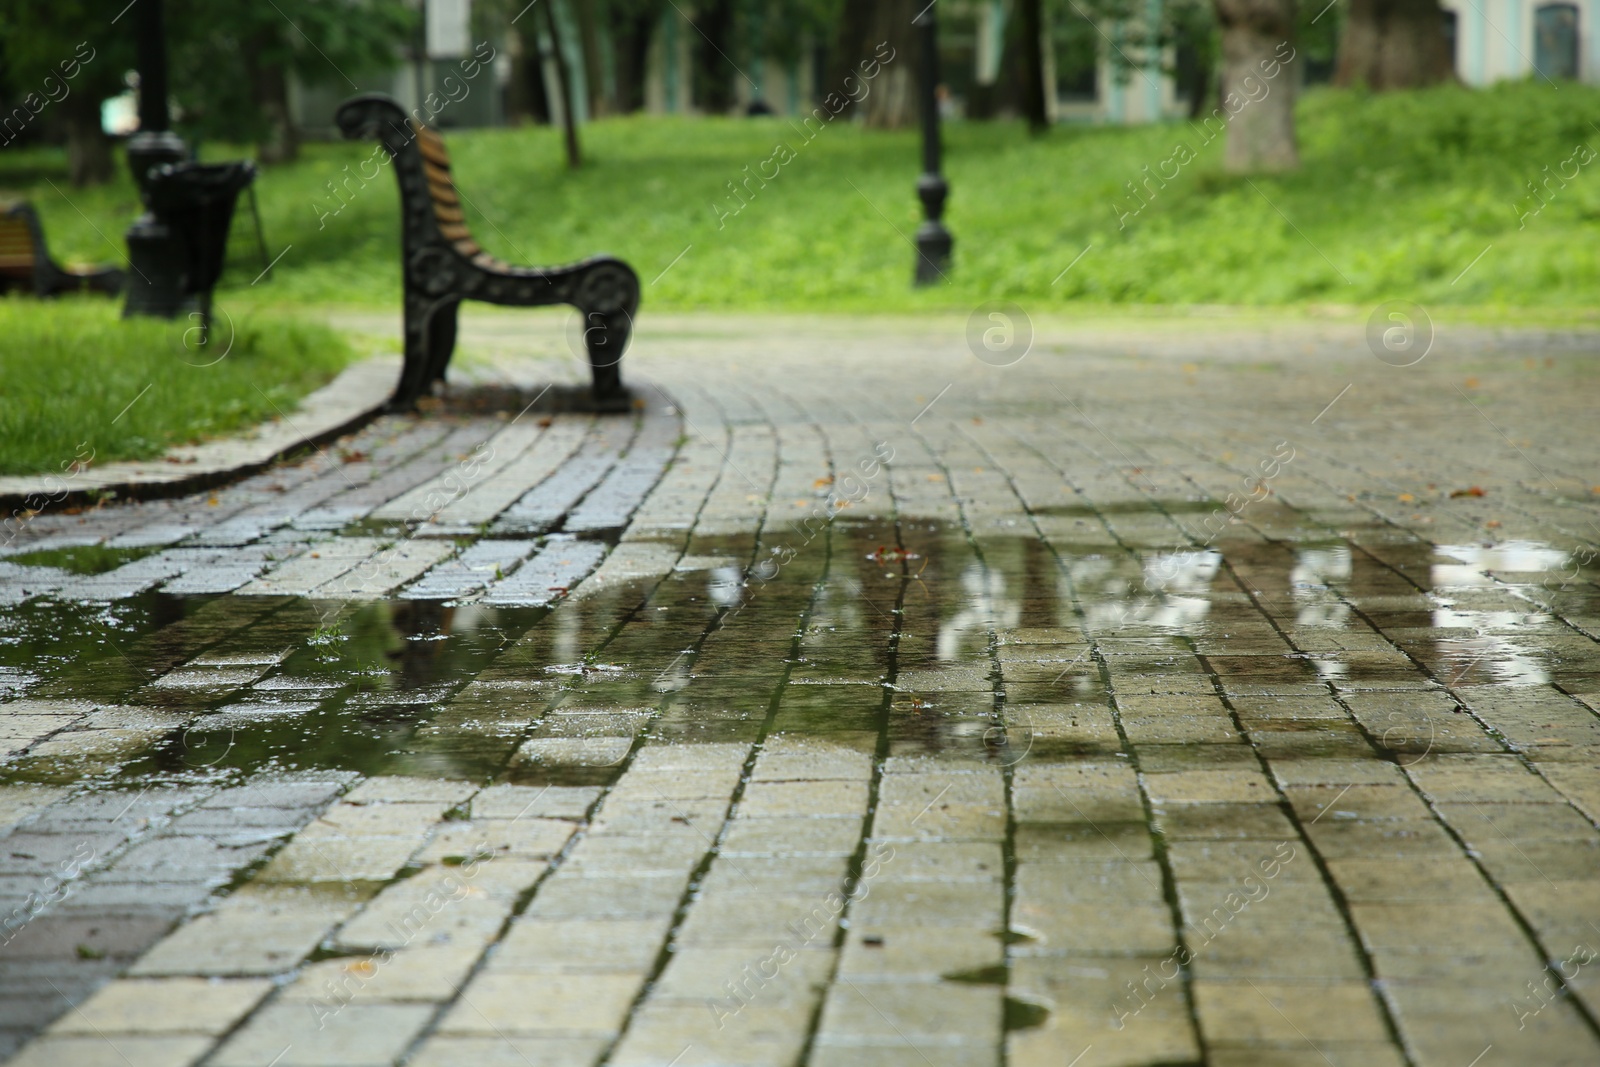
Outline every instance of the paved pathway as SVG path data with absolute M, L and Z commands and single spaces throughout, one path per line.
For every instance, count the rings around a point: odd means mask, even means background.
M 959 321 L 651 320 L 628 360 L 644 404 L 630 417 L 595 419 L 525 399 L 579 369 L 521 315 L 466 320 L 476 377 L 528 387 L 375 424 L 309 458 L 198 496 L 33 517 L 0 560 L 0 1055 L 19 1065 L 853 1065 L 1585 1065 L 1600 1062 L 1600 623 L 1593 557 L 1600 540 L 1594 336 L 1447 330 L 1415 367 L 1375 360 L 1356 326 L 1229 322 L 1041 323 L 1032 351 L 971 354 Z

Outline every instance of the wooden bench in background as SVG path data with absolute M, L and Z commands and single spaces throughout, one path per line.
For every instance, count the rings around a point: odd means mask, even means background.
M 80 268 L 60 266 L 51 258 L 38 215 L 32 205 L 26 201 L 0 206 L 0 293 L 16 289 L 30 290 L 37 297 L 46 297 L 74 291 L 91 291 L 113 296 L 121 291 L 125 282 L 125 272 L 115 267 Z
M 619 364 L 631 332 L 640 292 L 638 277 L 629 264 L 611 256 L 597 256 L 570 265 L 546 268 L 513 266 L 483 252 L 466 225 L 444 142 L 436 132 L 407 115 L 394 100 L 382 94 L 366 94 L 350 99 L 340 106 L 335 119 L 346 139 L 378 139 L 391 158 L 400 184 L 404 297 L 404 367 L 391 406 L 409 408 L 443 375 L 454 348 L 458 307 L 463 298 L 510 306 L 572 305 L 583 314 L 585 344 L 593 378 L 593 399 L 600 410 L 627 410 L 631 399 L 622 386 Z

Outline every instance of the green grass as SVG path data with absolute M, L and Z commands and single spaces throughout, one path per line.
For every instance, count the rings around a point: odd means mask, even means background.
M 606 250 L 631 260 L 644 280 L 650 309 L 964 310 L 985 299 L 1013 299 L 1033 312 L 1122 304 L 1339 305 L 1359 308 L 1396 298 L 1437 306 L 1578 312 L 1593 305 L 1600 265 L 1592 250 L 1600 214 L 1600 161 L 1589 164 L 1519 231 L 1525 183 L 1557 168 L 1579 144 L 1600 143 L 1600 89 L 1515 82 L 1479 91 L 1456 88 L 1378 95 L 1322 89 L 1305 95 L 1298 112 L 1304 168 L 1294 175 L 1245 179 L 1221 173 L 1221 138 L 1207 146 L 1189 125 L 1059 128 L 1036 140 L 1011 124 L 947 123 L 947 169 L 953 190 L 947 218 L 958 244 L 948 285 L 914 293 L 908 285 L 919 208 L 911 192 L 919 161 L 916 134 L 830 124 L 809 142 L 785 119 L 626 118 L 596 122 L 583 130 L 588 166 L 566 172 L 557 131 L 541 128 L 459 131 L 447 135 L 475 234 L 491 252 L 515 262 L 547 264 Z M 249 287 L 261 265 L 247 227 L 237 227 L 225 307 L 272 301 L 397 305 L 399 291 L 397 194 L 388 167 L 319 225 L 319 212 L 338 205 L 325 185 L 370 155 L 373 145 L 311 145 L 300 163 L 266 170 L 258 182 L 270 256 L 287 249 L 271 280 Z M 0 159 L 0 185 L 23 189 L 40 204 L 53 243 L 79 259 L 115 260 L 136 202 L 128 182 L 82 192 L 65 186 L 58 154 L 33 150 Z M 1181 141 L 1199 154 L 1123 229 L 1112 204 L 1127 201 L 1125 185 L 1170 156 Z M 711 204 L 729 207 L 726 185 L 771 156 L 781 141 L 796 155 L 740 213 L 719 223 Z
M 240 313 L 233 324 L 233 343 L 225 356 L 193 353 L 195 337 L 183 337 L 189 323 L 145 319 L 120 321 L 120 304 L 101 299 L 75 298 L 44 302 L 12 297 L 0 304 L 0 473 L 69 472 L 76 461 L 153 458 L 171 446 L 223 434 L 291 411 L 299 397 L 327 382 L 353 356 L 348 342 L 330 328 L 265 311 Z M 227 342 L 228 326 L 220 323 L 212 339 L 214 353 Z

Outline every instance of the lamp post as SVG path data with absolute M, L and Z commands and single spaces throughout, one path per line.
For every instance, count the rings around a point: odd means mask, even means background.
M 917 253 L 915 284 L 921 286 L 943 279 L 950 262 L 953 238 L 941 221 L 948 186 L 941 173 L 941 145 L 937 92 L 938 78 L 937 30 L 934 3 L 930 3 L 914 20 L 921 41 L 922 61 L 919 73 L 923 148 L 923 172 L 917 180 L 917 194 L 923 205 L 925 218 L 915 234 Z
M 128 163 L 147 209 L 127 230 L 130 270 L 124 316 L 141 315 L 176 316 L 184 306 L 183 276 L 186 264 L 184 253 L 171 228 L 150 210 L 150 171 L 165 164 L 182 162 L 189 155 L 185 142 L 169 128 L 166 48 L 162 0 L 136 0 L 133 16 L 139 85 L 138 101 L 139 129 L 127 142 Z

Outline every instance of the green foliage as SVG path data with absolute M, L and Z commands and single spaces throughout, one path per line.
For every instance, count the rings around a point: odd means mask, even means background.
M 1400 297 L 1423 303 L 1582 309 L 1592 307 L 1600 270 L 1592 251 L 1600 209 L 1600 160 L 1586 166 L 1518 229 L 1521 215 L 1534 206 L 1525 183 L 1555 172 L 1579 144 L 1600 144 L 1587 116 L 1600 112 L 1600 90 L 1576 84 L 1515 83 L 1481 91 L 1452 87 L 1374 95 L 1324 89 L 1307 93 L 1299 107 L 1303 170 L 1249 181 L 1222 173 L 1220 136 L 1209 143 L 1188 123 L 1138 127 L 1059 127 L 1035 141 L 1018 125 L 955 122 L 946 126 L 955 263 L 948 286 L 911 290 L 918 138 L 914 131 L 873 131 L 835 121 L 809 141 L 788 119 L 626 118 L 592 123 L 584 132 L 591 161 L 575 174 L 563 165 L 559 132 L 544 127 L 451 132 L 448 141 L 474 235 L 494 255 L 520 263 L 553 264 L 608 250 L 633 262 L 644 282 L 644 317 L 657 309 L 960 310 L 1000 297 L 1039 311 L 1092 304 L 1371 305 Z M 394 177 L 385 166 L 368 185 L 352 182 L 342 209 L 325 184 L 372 156 L 372 145 L 318 145 L 300 163 L 267 171 L 258 182 L 270 255 L 292 246 L 267 281 L 249 287 L 261 266 L 243 228 L 236 230 L 230 279 L 218 299 L 235 309 L 254 299 L 399 307 L 399 214 Z M 136 207 L 128 180 L 67 200 L 39 178 L 51 156 L 36 150 L 0 156 L 0 186 L 20 181 L 39 204 L 53 246 L 84 260 L 113 256 L 100 233 L 118 235 Z M 1198 154 L 1120 229 L 1117 216 L 1134 205 L 1125 183 L 1142 180 L 1182 142 Z M 795 154 L 738 212 L 727 186 L 757 173 L 780 141 Z M 1457 276 L 1491 243 L 1494 249 L 1455 284 Z
M 47 302 L 13 296 L 0 303 L 0 473 L 66 472 L 75 462 L 149 458 L 162 454 L 169 446 L 233 431 L 291 411 L 299 397 L 325 383 L 352 357 L 348 343 L 328 327 L 264 313 L 240 315 L 234 325 L 233 345 L 224 357 L 193 352 L 195 336 L 183 337 L 191 323 L 148 319 L 120 320 L 120 303 L 86 297 Z M 229 329 L 224 321 L 211 340 L 219 346 L 226 343 Z
M 259 82 L 271 71 L 292 72 L 307 84 L 344 86 L 353 93 L 361 76 L 394 67 L 398 47 L 413 38 L 418 15 L 399 0 L 273 0 L 269 3 L 218 3 L 214 0 L 167 0 L 167 23 L 171 44 L 170 71 L 173 92 L 183 116 L 179 125 L 186 134 L 203 139 L 255 140 L 267 135 L 269 119 L 261 109 Z
M 124 72 L 135 63 L 128 17 L 112 22 L 126 6 L 126 0 L 10 0 L 0 4 L 0 44 L 3 48 L 6 88 L 20 97 L 33 91 L 44 95 L 46 78 L 65 80 L 71 93 L 102 99 L 122 92 Z M 72 61 L 76 57 L 91 57 L 77 67 L 72 78 L 63 79 L 62 63 Z M 90 47 L 86 53 L 77 51 L 84 42 Z
M 179 109 L 178 129 L 190 136 L 252 141 L 269 132 L 262 98 L 271 74 L 292 72 L 308 83 L 355 86 L 351 79 L 393 67 L 398 46 L 412 39 L 418 16 L 401 0 L 276 0 L 260 3 L 219 3 L 214 0 L 167 0 L 165 5 L 170 91 Z M 70 83 L 72 92 L 94 103 L 124 91 L 124 73 L 134 66 L 133 29 L 138 13 L 126 0 L 12 0 L 0 4 L 0 29 L 7 87 L 18 95 L 41 90 L 44 78 L 59 73 L 60 62 L 72 59 L 79 42 L 86 42 L 94 56 Z

